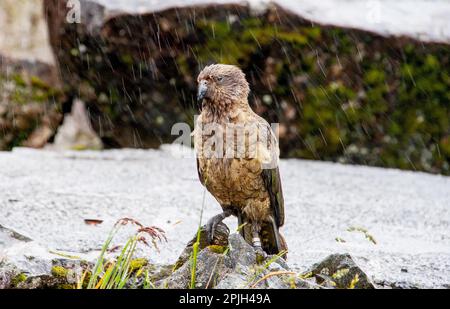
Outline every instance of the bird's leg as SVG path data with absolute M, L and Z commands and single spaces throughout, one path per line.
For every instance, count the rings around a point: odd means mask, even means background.
M 256 223 L 253 223 L 252 226 L 252 243 L 253 247 L 255 250 L 257 255 L 261 256 L 264 260 L 267 256 L 266 252 L 262 249 L 262 246 L 260 236 L 261 227 L 260 224 Z
M 206 225 L 206 229 L 208 241 L 211 244 L 214 238 L 214 233 L 216 228 L 218 224 L 231 215 L 232 215 L 232 210 L 230 209 L 225 209 L 223 212 L 209 219 Z

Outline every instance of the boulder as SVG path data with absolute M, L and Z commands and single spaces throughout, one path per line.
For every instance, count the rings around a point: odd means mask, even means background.
M 21 289 L 63 288 L 75 288 L 76 285 L 83 272 L 88 266 L 92 266 L 86 259 L 79 256 L 72 256 L 69 254 L 57 252 L 50 249 L 15 231 L 0 225 L 0 289 L 16 288 Z
M 54 66 L 39 61 L 15 60 L 4 57 L 0 55 L 0 150 L 9 150 L 14 147 L 21 146 L 36 148 L 41 148 L 53 138 L 62 119 L 62 107 L 65 97 L 61 90 L 56 74 Z
M 375 286 L 368 277 L 349 254 L 334 254 L 329 256 L 322 261 L 312 266 L 308 277 L 312 275 L 315 277 L 317 283 L 329 287 L 333 287 L 345 289 L 351 288 L 364 289 L 373 289 Z
M 50 34 L 50 40 L 68 96 L 81 98 L 87 105 L 94 129 L 107 147 L 153 147 L 172 140 L 171 127 L 178 122 L 193 123 L 193 115 L 199 110 L 195 101 L 196 77 L 203 66 L 215 62 L 237 64 L 244 70 L 252 87 L 251 104 L 256 112 L 271 122 L 279 123 L 281 153 L 285 156 L 421 170 L 449 174 L 450 144 L 448 99 L 450 64 L 448 37 L 440 38 L 443 43 L 422 42 L 417 40 L 426 37 L 429 42 L 435 35 L 424 35 L 423 29 L 394 28 L 383 29 L 384 25 L 397 25 L 391 21 L 406 14 L 383 14 L 383 27 L 362 24 L 363 5 L 349 6 L 350 16 L 335 14 L 337 2 L 324 9 L 328 14 L 319 14 L 318 1 L 276 1 L 255 5 L 253 1 L 200 1 L 180 3 L 176 0 L 148 2 L 133 0 L 104 1 L 96 0 L 80 0 L 79 24 L 74 9 L 67 6 L 67 0 L 44 0 Z M 448 19 L 435 19 L 445 31 Z M 392 12 L 388 6 L 383 12 Z
M 194 288 L 238 289 L 249 288 L 270 288 L 283 289 L 292 287 L 291 281 L 296 281 L 286 262 L 281 257 L 273 256 L 269 256 L 264 260 L 257 262 L 257 254 L 253 247 L 246 242 L 240 234 L 234 233 L 230 235 L 227 226 L 222 223 L 219 224 L 212 244 L 208 244 L 205 231 L 205 227 L 202 227 L 199 240 L 199 250 L 196 261 L 196 270 L 195 280 L 192 279 L 193 252 L 192 247 L 197 238 L 196 236 L 190 241 L 178 260 L 174 267 L 174 272 L 168 277 L 156 282 L 156 286 L 166 288 L 175 288 L 180 289 L 189 288 L 194 282 Z M 312 286 L 301 284 L 295 287 L 311 288 Z M 281 273 L 275 277 L 268 274 L 275 272 Z M 265 275 L 269 275 L 266 280 L 261 280 Z
M 343 289 L 371 289 L 376 288 L 368 276 L 357 264 L 349 254 L 334 254 L 327 257 L 323 260 L 312 266 L 310 270 L 302 274 L 292 271 L 287 263 L 283 258 L 276 256 L 267 256 L 263 261 L 258 261 L 256 251 L 244 240 L 240 234 L 234 233 L 225 238 L 229 233 L 225 224 L 221 223 L 218 228 L 220 236 L 216 236 L 212 245 L 208 245 L 203 227 L 200 234 L 200 242 L 196 265 L 195 288 L 237 289 L 248 288 L 291 289 L 289 288 L 304 289 L 338 288 Z M 182 289 L 191 287 L 192 281 L 192 246 L 197 239 L 195 236 L 183 252 L 174 267 L 174 272 L 167 277 L 157 282 L 156 286 L 167 288 L 173 288 Z
M 49 145 L 49 148 L 59 150 L 99 150 L 103 148 L 102 142 L 96 133 L 92 128 L 88 114 L 84 103 L 80 100 L 76 99 L 73 104 L 71 113 L 64 116 L 63 124 L 59 127 L 53 144 Z
M 31 1 L 25 0 L 2 0 L 0 3 L 0 29 L 3 29 L 0 33 L 0 55 L 19 60 L 23 60 L 37 63 L 54 64 L 54 59 L 49 42 L 48 35 L 47 26 L 43 9 L 43 0 L 35 0 Z
M 195 288 L 212 288 L 222 275 L 231 271 L 229 260 L 223 253 L 227 250 L 229 243 L 228 237 L 229 235 L 229 228 L 221 222 L 217 227 L 211 244 L 207 241 L 206 226 L 201 227 L 198 236 L 196 234 L 188 243 L 175 264 L 173 268 L 174 272 L 169 277 L 157 282 L 157 286 L 172 288 L 189 288 L 191 285 L 191 276 L 192 258 L 194 250 L 194 245 L 197 241 L 198 237 L 198 254 L 196 262 L 196 273 Z
M 25 1 L 5 0 L 0 3 L 0 63 L 0 150 L 9 150 L 14 147 L 21 146 L 36 148 L 41 148 L 52 139 L 62 118 L 61 110 L 64 99 L 61 90 L 61 86 L 55 67 L 55 60 L 50 46 L 47 25 L 43 8 L 43 0 Z

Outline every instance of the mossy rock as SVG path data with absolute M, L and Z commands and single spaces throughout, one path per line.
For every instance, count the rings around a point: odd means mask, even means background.
M 194 237 L 190 240 L 173 267 L 173 271 L 175 271 L 182 267 L 191 257 L 193 253 L 193 248 L 194 244 L 198 241 L 198 252 L 200 252 L 206 248 L 212 252 L 221 254 L 225 252 L 226 248 L 228 248 L 228 243 L 229 229 L 225 223 L 221 222 L 216 226 L 213 242 L 209 243 L 207 236 L 206 230 L 206 226 L 202 226 L 200 229 L 199 234 Z
M 142 269 L 142 268 L 148 264 L 148 260 L 144 258 L 139 258 L 131 260 L 130 265 L 130 272 L 137 272 Z
M 4 59 L 0 59 L 0 91 L 2 95 L 0 97 L 0 150 L 10 150 L 15 147 L 21 146 L 32 147 L 43 147 L 53 136 L 62 119 L 62 105 L 65 99 L 63 91 L 53 84 L 32 73 L 33 69 L 38 71 L 43 70 L 51 70 L 49 67 L 42 64 L 30 64 L 25 68 L 26 65 L 21 63 L 3 63 Z M 38 138 L 33 141 L 33 133 L 39 136 L 39 132 L 48 131 L 48 128 L 52 132 L 48 138 L 47 136 Z M 41 65 L 44 69 L 35 69 Z M 45 127 L 46 130 L 39 130 Z
M 193 116 L 199 111 L 195 100 L 196 76 L 204 65 L 217 62 L 239 65 L 245 72 L 252 88 L 250 101 L 255 111 L 270 122 L 280 123 L 280 143 L 282 156 L 425 171 L 450 175 L 450 46 L 445 44 L 423 43 L 413 39 L 385 37 L 359 30 L 317 25 L 276 7 L 271 7 L 265 12 L 255 14 L 247 5 L 187 7 L 167 10 L 150 14 L 122 14 L 103 19 L 103 7 L 82 6 L 83 14 L 93 14 L 103 21 L 95 31 L 83 24 L 68 24 L 64 18 L 64 1 L 58 2 L 47 0 L 47 9 L 60 19 L 48 20 L 53 26 L 50 33 L 63 78 L 70 96 L 80 95 L 88 105 L 95 129 L 101 136 L 105 145 L 111 147 L 153 147 L 175 139 L 171 134 L 172 124 L 179 122 L 193 123 Z M 87 85 L 91 91 L 80 91 L 80 85 Z
M 211 245 L 207 247 L 211 252 L 219 254 L 224 254 L 226 251 L 227 247 L 218 245 Z
M 51 273 L 54 277 L 59 278 L 66 278 L 68 276 L 69 272 L 70 271 L 62 266 L 53 266 L 51 270 Z
M 23 273 L 18 273 L 11 281 L 11 287 L 15 288 L 16 287 L 21 283 L 26 281 L 27 279 L 27 275 Z

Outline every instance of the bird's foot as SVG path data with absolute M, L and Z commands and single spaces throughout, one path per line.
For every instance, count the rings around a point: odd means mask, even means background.
M 257 264 L 261 264 L 267 259 L 268 255 L 261 247 L 254 247 L 255 251 L 256 258 Z
M 214 237 L 215 230 L 218 224 L 228 217 L 232 214 L 231 211 L 225 210 L 224 212 L 215 216 L 208 220 L 207 225 L 206 223 L 206 228 L 208 243 L 212 244 Z

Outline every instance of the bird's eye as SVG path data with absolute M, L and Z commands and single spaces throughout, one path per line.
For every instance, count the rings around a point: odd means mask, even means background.
M 224 76 L 219 76 L 218 78 L 217 76 L 217 81 L 222 82 L 224 78 L 222 77 Z

